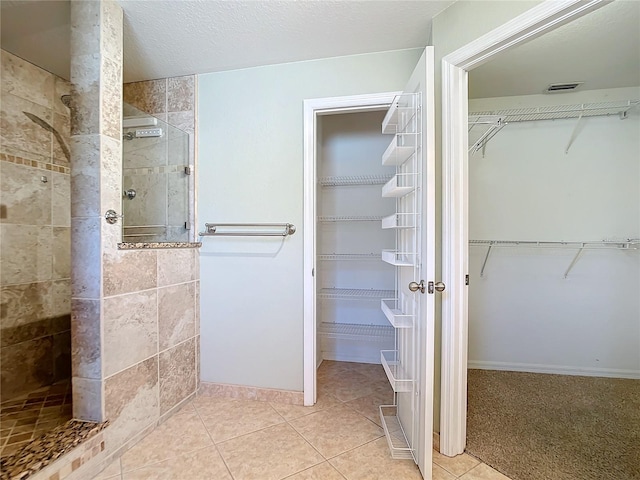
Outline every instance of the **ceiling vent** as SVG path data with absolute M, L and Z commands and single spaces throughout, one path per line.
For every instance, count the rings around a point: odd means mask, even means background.
M 567 83 L 559 83 L 551 84 L 545 89 L 544 93 L 561 93 L 572 92 L 578 89 L 584 82 L 569 82 Z

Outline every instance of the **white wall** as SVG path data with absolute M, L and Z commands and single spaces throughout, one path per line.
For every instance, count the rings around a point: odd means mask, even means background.
M 296 234 L 286 239 L 204 238 L 201 253 L 201 381 L 245 385 L 301 391 L 303 379 L 303 301 L 302 292 L 303 270 L 303 129 L 303 99 L 401 90 L 419 58 L 420 50 L 406 50 L 293 63 L 202 75 L 198 79 L 198 139 L 199 161 L 198 184 L 198 216 L 201 229 L 205 222 L 292 222 L 299 228 Z
M 640 377 L 640 251 L 585 251 L 566 279 L 562 278 L 577 250 L 520 248 L 494 248 L 488 261 L 483 279 L 479 276 L 487 247 L 470 247 L 469 367 L 508 369 L 530 371 Z M 625 121 L 615 116 L 585 119 L 567 155 L 564 151 L 576 124 L 576 119 L 514 123 L 509 124 L 488 143 L 485 158 L 479 153 L 470 158 L 470 238 L 486 240 L 592 241 L 640 238 L 640 113 L 636 108 Z M 640 98 L 640 88 L 585 92 L 555 96 L 508 97 L 470 101 L 470 112 L 522 106 L 575 103 Z

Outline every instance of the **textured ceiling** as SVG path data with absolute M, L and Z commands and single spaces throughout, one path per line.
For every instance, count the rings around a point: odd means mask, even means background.
M 530 42 L 498 56 L 493 60 L 471 71 L 469 77 L 469 97 L 476 98 L 537 94 L 541 94 L 549 84 L 582 81 L 586 82 L 579 89 L 586 90 L 636 86 L 640 86 L 640 1 L 618 0 Z
M 425 46 L 428 42 L 432 17 L 450 5 L 452 1 L 352 0 L 252 1 L 218 0 L 118 0 L 124 10 L 125 82 L 354 54 Z M 470 94 L 471 98 L 533 94 L 540 93 L 550 82 L 585 81 L 584 89 L 640 85 L 640 1 L 618 0 L 588 15 L 507 53 L 472 71 L 470 77 Z M 69 0 L 1 0 L 1 39 L 3 48 L 65 78 L 69 77 Z

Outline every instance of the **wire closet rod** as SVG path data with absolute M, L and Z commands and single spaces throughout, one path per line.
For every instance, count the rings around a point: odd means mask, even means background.
M 199 236 L 279 236 L 286 237 L 294 234 L 296 230 L 295 225 L 288 223 L 223 223 L 205 223 L 205 231 L 199 233 Z M 279 227 L 282 230 L 272 230 Z M 219 227 L 224 231 L 218 231 Z

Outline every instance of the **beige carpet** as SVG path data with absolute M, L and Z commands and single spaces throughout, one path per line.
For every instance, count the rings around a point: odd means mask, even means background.
M 640 480 L 640 380 L 617 379 L 480 370 L 469 370 L 468 383 L 468 415 L 467 452 L 515 480 Z

